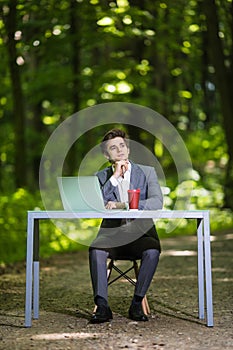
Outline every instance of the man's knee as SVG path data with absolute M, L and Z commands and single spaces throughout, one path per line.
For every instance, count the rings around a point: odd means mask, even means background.
M 144 251 L 142 255 L 142 259 L 146 259 L 151 261 L 154 262 L 154 261 L 158 262 L 159 260 L 160 253 L 159 250 L 155 249 L 148 249 Z
M 103 250 L 97 249 L 90 249 L 89 252 L 89 256 L 92 261 L 106 261 L 108 257 L 109 253 Z

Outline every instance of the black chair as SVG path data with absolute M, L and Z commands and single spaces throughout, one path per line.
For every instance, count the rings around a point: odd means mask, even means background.
M 115 282 L 121 278 L 124 278 L 135 287 L 138 276 L 139 270 L 137 260 L 129 258 L 121 257 L 120 257 L 116 259 L 111 259 L 109 263 L 108 264 L 107 271 L 108 281 L 108 285 L 110 285 Z M 132 263 L 130 267 L 124 271 L 122 271 L 117 265 L 117 261 L 119 260 L 124 260 L 131 261 L 131 263 Z M 147 299 L 146 295 L 142 301 L 142 308 L 145 315 L 151 314 L 150 313 L 150 308 Z M 135 278 L 136 279 L 133 279 L 127 274 L 132 270 L 134 270 Z M 115 278 L 111 279 L 112 270 L 115 270 L 118 274 Z

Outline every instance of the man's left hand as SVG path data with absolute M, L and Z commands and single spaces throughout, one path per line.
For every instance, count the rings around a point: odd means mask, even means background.
M 126 205 L 125 207 L 125 203 L 119 202 L 110 201 L 106 204 L 105 208 L 108 209 L 125 209 Z

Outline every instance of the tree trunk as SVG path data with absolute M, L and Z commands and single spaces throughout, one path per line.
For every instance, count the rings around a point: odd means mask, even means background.
M 233 90 L 232 55 L 225 57 L 221 40 L 219 36 L 219 30 L 217 12 L 217 6 L 215 0 L 205 0 L 203 3 L 203 8 L 206 18 L 207 28 L 207 32 L 209 44 L 208 48 L 212 64 L 214 65 L 216 77 L 216 83 L 220 98 L 222 111 L 223 123 L 228 149 L 229 159 L 226 173 L 225 188 L 225 201 L 224 206 L 233 209 L 233 136 Z M 226 58 L 228 61 L 228 66 L 225 65 Z M 231 23 L 232 21 L 232 10 L 231 12 Z M 232 47 L 230 51 L 232 52 Z
M 17 12 L 16 5 L 17 7 L 17 0 L 11 0 L 9 3 L 9 11 L 4 17 L 7 39 L 6 37 L 7 42 L 6 43 L 8 52 L 9 60 L 9 68 L 10 72 L 11 80 L 13 103 L 14 125 L 14 150 L 15 158 L 14 162 L 15 172 L 15 183 L 16 187 L 22 187 L 27 184 L 27 180 L 26 153 L 25 130 L 25 112 L 24 107 L 23 94 L 21 82 L 20 67 L 16 64 L 17 57 L 16 40 L 15 42 L 14 37 L 17 27 L 17 20 L 16 16 Z
M 81 3 L 79 3 L 75 0 L 70 0 L 70 24 L 71 46 L 71 66 L 73 78 L 72 81 L 72 95 L 73 113 L 77 113 L 80 108 L 80 91 L 81 87 L 80 80 L 80 42 L 81 38 L 80 27 L 80 19 L 81 21 L 80 15 L 81 11 L 80 10 Z M 80 154 L 77 150 L 75 143 L 70 149 L 67 156 L 66 163 L 65 172 L 69 175 L 74 174 L 77 170 L 79 159 Z M 72 132 L 75 128 L 78 129 L 78 120 L 73 121 Z

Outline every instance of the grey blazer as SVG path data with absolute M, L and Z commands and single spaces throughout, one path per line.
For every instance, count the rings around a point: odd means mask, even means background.
M 130 188 L 135 189 L 140 188 L 140 193 L 139 210 L 154 210 L 161 209 L 163 205 L 163 198 L 160 186 L 158 182 L 157 176 L 154 168 L 149 166 L 142 165 L 136 164 L 131 162 L 131 169 Z M 113 173 L 112 167 L 108 167 L 101 171 L 96 174 L 98 176 L 104 199 L 105 203 L 109 201 L 120 201 L 120 195 L 117 186 L 113 186 L 109 180 Z
M 107 249 L 104 248 L 120 247 L 133 244 L 136 251 L 152 248 L 160 249 L 159 239 L 152 219 L 136 219 L 126 223 L 125 220 L 117 219 L 103 219 L 98 234 L 91 247 Z M 139 210 L 157 210 L 162 208 L 163 204 L 163 197 L 162 193 L 155 170 L 153 167 L 138 164 L 131 162 L 131 167 L 130 188 L 134 189 L 140 188 Z M 112 167 L 110 166 L 96 173 L 99 180 L 105 204 L 109 201 L 120 201 L 120 195 L 117 186 L 113 186 L 110 179 L 113 173 Z

